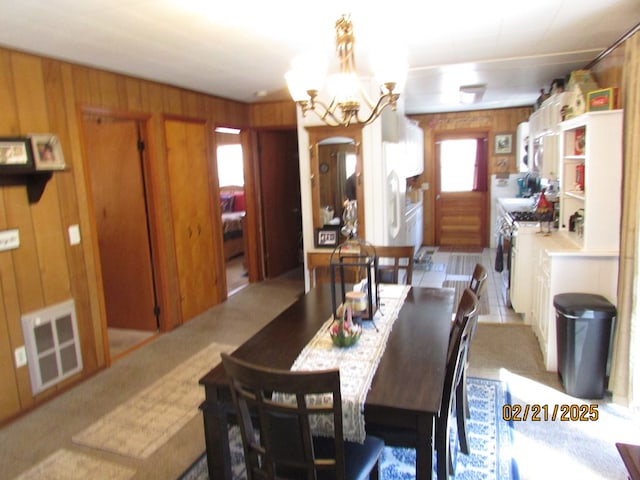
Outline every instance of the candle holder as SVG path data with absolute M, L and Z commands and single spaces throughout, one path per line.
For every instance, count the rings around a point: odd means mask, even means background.
M 346 241 L 335 248 L 330 258 L 330 269 L 333 313 L 335 318 L 340 317 L 340 313 L 345 306 L 349 304 L 356 320 L 372 320 L 379 306 L 379 286 L 377 281 L 378 259 L 375 248 L 369 243 L 356 237 Z

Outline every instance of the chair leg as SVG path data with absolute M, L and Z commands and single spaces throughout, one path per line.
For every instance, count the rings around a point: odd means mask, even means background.
M 372 480 L 379 480 L 379 460 L 375 465 L 371 471 L 369 475 L 369 479 Z
M 455 401 L 456 405 L 455 409 L 456 413 L 456 420 L 458 435 L 458 439 L 460 446 L 460 451 L 464 454 L 469 454 L 469 448 L 467 436 L 467 424 L 466 426 L 467 417 L 465 413 L 466 401 L 466 387 L 465 376 L 464 374 L 457 386 L 455 393 Z
M 449 421 L 438 421 L 436 428 L 436 471 L 438 480 L 448 480 L 453 470 L 450 446 Z M 451 410 L 448 413 L 450 419 Z

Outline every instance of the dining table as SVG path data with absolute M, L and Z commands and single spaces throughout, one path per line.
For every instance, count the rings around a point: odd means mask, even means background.
M 411 447 L 416 449 L 416 480 L 432 479 L 435 423 L 441 403 L 445 378 L 446 360 L 454 299 L 454 290 L 450 288 L 428 288 L 411 286 L 408 290 L 394 322 L 374 375 L 363 406 L 365 428 L 384 440 L 386 445 Z M 235 350 L 231 356 L 263 366 L 279 369 L 290 369 L 300 353 L 332 315 L 333 307 L 331 285 L 325 284 L 311 289 Z M 232 480 L 228 428 L 236 421 L 228 378 L 220 362 L 198 381 L 204 387 L 205 399 L 200 407 L 203 417 L 207 462 L 210 478 Z M 409 445 L 396 445 L 398 431 L 403 431 L 403 443 L 409 430 L 413 439 Z

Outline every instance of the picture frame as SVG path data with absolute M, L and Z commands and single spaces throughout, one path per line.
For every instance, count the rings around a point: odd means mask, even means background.
M 339 243 L 340 231 L 339 227 L 335 226 L 332 227 L 327 226 L 315 229 L 314 243 L 316 248 L 335 248 Z
M 57 135 L 49 133 L 43 134 L 30 134 L 29 137 L 33 154 L 35 170 L 40 171 L 64 170 L 66 166 L 62 149 Z
M 494 151 L 496 155 L 507 155 L 512 154 L 513 150 L 513 133 L 499 133 L 495 135 Z
M 25 137 L 0 137 L 0 171 L 8 173 L 13 172 L 19 173 L 33 171 L 33 157 L 29 139 Z

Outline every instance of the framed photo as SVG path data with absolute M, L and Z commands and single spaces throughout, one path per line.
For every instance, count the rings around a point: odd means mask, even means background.
M 513 133 L 501 133 L 495 135 L 495 154 L 498 155 L 507 154 L 511 154 L 513 150 Z
M 65 162 L 61 146 L 57 135 L 51 134 L 31 134 L 29 136 L 33 153 L 35 168 L 38 171 L 61 170 L 65 169 Z
M 20 137 L 5 137 L 0 139 L 0 170 L 9 171 L 16 171 L 18 172 L 31 170 L 33 167 L 33 158 L 28 138 Z
M 334 228 L 325 227 L 321 228 L 316 228 L 315 233 L 315 248 L 334 248 L 338 245 L 340 232 L 339 228 Z

